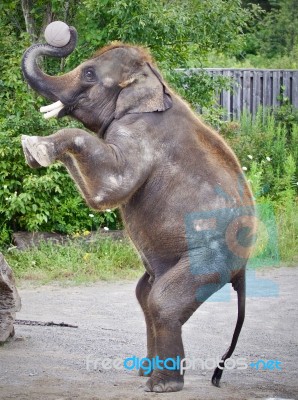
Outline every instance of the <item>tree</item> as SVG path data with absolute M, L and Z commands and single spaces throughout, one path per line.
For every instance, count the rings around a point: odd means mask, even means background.
M 298 44 L 298 0 L 279 0 L 274 8 L 272 8 L 272 11 L 265 16 L 263 23 L 258 35 L 260 42 L 260 51 L 266 53 L 268 57 L 281 56 L 291 53 Z
M 272 7 L 272 1 L 270 0 L 242 0 L 242 3 L 243 7 L 249 8 L 251 4 L 255 4 L 261 7 L 261 9 L 266 11 L 267 12 L 271 11 Z M 273 4 L 275 1 L 273 0 Z
M 76 16 L 75 21 L 80 33 L 83 56 L 110 41 L 118 40 L 122 41 L 142 44 L 150 48 L 156 59 L 166 67 L 187 67 L 189 60 L 196 58 L 199 66 L 201 58 L 207 55 L 212 50 L 231 52 L 240 47 L 242 43 L 242 33 L 251 17 L 249 10 L 241 8 L 241 1 L 235 0 L 171 0 L 120 0 L 116 1 L 112 0 L 99 1 L 95 0 L 82 0 L 80 8 Z
M 255 28 L 255 32 L 252 37 L 254 43 L 252 52 L 257 53 L 269 58 L 282 57 L 298 51 L 298 0 L 271 0 L 266 2 L 269 7 L 265 8 L 270 11 L 262 14 L 263 15 L 256 24 Z

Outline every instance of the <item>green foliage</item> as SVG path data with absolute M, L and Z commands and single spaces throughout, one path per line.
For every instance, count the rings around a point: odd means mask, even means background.
M 265 53 L 267 57 L 271 58 L 277 56 L 283 56 L 292 52 L 298 44 L 298 0 L 280 0 L 276 2 L 276 6 L 272 8 L 271 12 L 266 14 L 262 22 L 259 26 L 260 30 L 256 33 L 259 40 L 261 53 Z
M 286 69 L 298 69 L 298 0 L 266 0 L 262 1 L 254 0 L 242 0 L 243 7 L 253 10 L 252 16 L 253 18 L 247 22 L 247 26 L 244 33 L 244 40 L 240 51 L 235 51 L 232 55 L 222 51 L 211 51 L 203 62 L 204 67 L 251 68 Z M 253 7 L 257 7 L 256 11 Z
M 66 282 L 80 283 L 85 282 L 93 282 L 100 279 L 106 280 L 123 279 L 130 279 L 138 277 L 143 272 L 143 267 L 141 261 L 132 247 L 126 240 L 114 241 L 108 238 L 106 239 L 97 239 L 89 243 L 79 239 L 71 241 L 63 245 L 44 243 L 37 247 L 22 251 L 13 248 L 4 252 L 5 258 L 12 268 L 16 277 L 19 279 L 36 280 L 45 283 L 55 280 Z
M 289 130 L 287 124 L 278 120 L 271 110 L 264 111 L 260 109 L 254 121 L 249 114 L 244 114 L 240 122 L 225 123 L 221 128 L 221 132 L 226 138 L 238 157 L 248 177 L 251 175 L 252 181 L 256 181 L 253 188 L 256 198 L 265 195 L 277 200 L 283 197 L 285 191 L 289 190 L 293 191 L 293 196 L 298 190 L 297 180 L 298 174 L 298 154 L 297 150 L 298 144 L 298 124 L 293 124 Z
M 298 109 L 293 106 L 289 103 L 289 99 L 285 98 L 281 99 L 282 103 L 280 107 L 276 108 L 273 109 L 273 112 L 276 122 L 281 124 L 286 130 L 287 134 L 288 137 L 289 135 L 289 140 L 291 140 L 291 135 L 295 135 L 294 131 L 297 129 L 298 123 Z
M 287 262 L 291 264 L 297 265 L 298 258 L 297 255 L 298 229 L 298 214 L 297 210 L 298 204 L 297 199 L 293 198 L 291 189 L 284 193 L 284 197 L 278 202 L 271 202 L 275 210 L 276 222 L 278 229 L 278 245 L 280 253 L 280 257 L 282 261 Z
M 199 110 L 203 108 L 210 108 L 214 105 L 217 93 L 224 89 L 229 89 L 230 85 L 230 80 L 226 77 L 219 75 L 211 76 L 209 73 L 202 69 L 197 69 L 195 70 L 177 70 L 164 73 L 168 81 L 182 97 L 188 101 L 195 110 Z
M 285 111 L 276 115 L 271 109 L 263 114 L 263 110 L 260 109 L 254 121 L 250 115 L 244 114 L 240 122 L 230 122 L 222 125 L 221 132 L 234 150 L 239 159 L 252 188 L 257 204 L 271 204 L 275 212 L 278 231 L 280 256 L 283 261 L 293 262 L 296 256 L 298 235 L 297 201 L 298 185 L 298 121 L 288 124 L 288 115 Z
M 241 8 L 241 2 L 237 0 L 200 0 L 176 0 L 170 1 L 150 0 L 118 0 L 116 6 L 113 0 L 81 0 L 82 5 L 79 9 L 74 22 L 80 33 L 80 42 L 81 46 L 78 52 L 83 58 L 90 57 L 90 53 L 108 42 L 117 40 L 145 45 L 150 48 L 158 63 L 167 69 L 188 66 L 191 59 L 200 59 L 211 51 L 220 49 L 228 53 L 235 51 L 241 47 L 242 41 L 242 33 L 253 16 L 249 10 Z
M 289 68 L 298 69 L 297 61 L 298 47 L 298 0 L 270 0 L 272 1 L 262 2 L 268 4 L 261 4 L 265 11 L 263 13 L 256 16 L 254 25 L 250 31 L 246 33 L 246 45 L 237 56 L 240 61 L 257 68 Z
M 222 53 L 210 53 L 207 58 L 203 63 L 204 68 L 216 67 L 223 68 L 249 68 L 272 69 L 298 69 L 298 47 L 295 47 L 292 52 L 283 56 L 278 56 L 274 58 L 269 58 L 263 53 L 241 55 L 241 56 L 236 55 L 234 56 L 228 56 Z

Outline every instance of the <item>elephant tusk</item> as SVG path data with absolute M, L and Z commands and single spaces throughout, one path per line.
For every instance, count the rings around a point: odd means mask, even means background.
M 45 112 L 52 111 L 52 110 L 57 108 L 61 106 L 64 106 L 62 102 L 60 100 L 47 106 L 44 106 L 40 108 L 40 112 L 44 113 Z
M 47 106 L 44 106 L 40 108 L 40 112 L 44 113 L 44 118 L 47 119 L 51 118 L 52 117 L 56 117 L 60 111 L 64 108 L 64 104 L 60 101 L 58 101 L 54 103 Z

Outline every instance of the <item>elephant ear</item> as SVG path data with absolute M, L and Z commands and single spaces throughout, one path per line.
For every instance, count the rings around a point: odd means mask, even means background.
M 160 112 L 165 111 L 172 107 L 172 99 L 164 84 L 160 75 L 148 62 L 141 74 L 134 74 L 127 80 L 121 83 L 120 86 L 122 89 L 119 95 L 116 103 L 115 118 L 118 119 L 127 114 L 141 113 Z

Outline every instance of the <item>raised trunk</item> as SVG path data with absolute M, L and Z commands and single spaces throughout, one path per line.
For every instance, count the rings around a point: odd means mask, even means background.
M 61 86 L 65 80 L 63 76 L 54 77 L 48 75 L 41 71 L 37 63 L 37 58 L 40 56 L 47 56 L 60 58 L 65 57 L 71 53 L 75 49 L 77 41 L 77 33 L 76 28 L 70 27 L 70 31 L 71 37 L 69 42 L 66 46 L 58 48 L 45 44 L 36 44 L 27 49 L 23 56 L 22 63 L 22 68 L 24 76 L 30 86 L 41 95 L 53 101 L 60 100 L 55 93 L 57 92 L 61 92 Z

